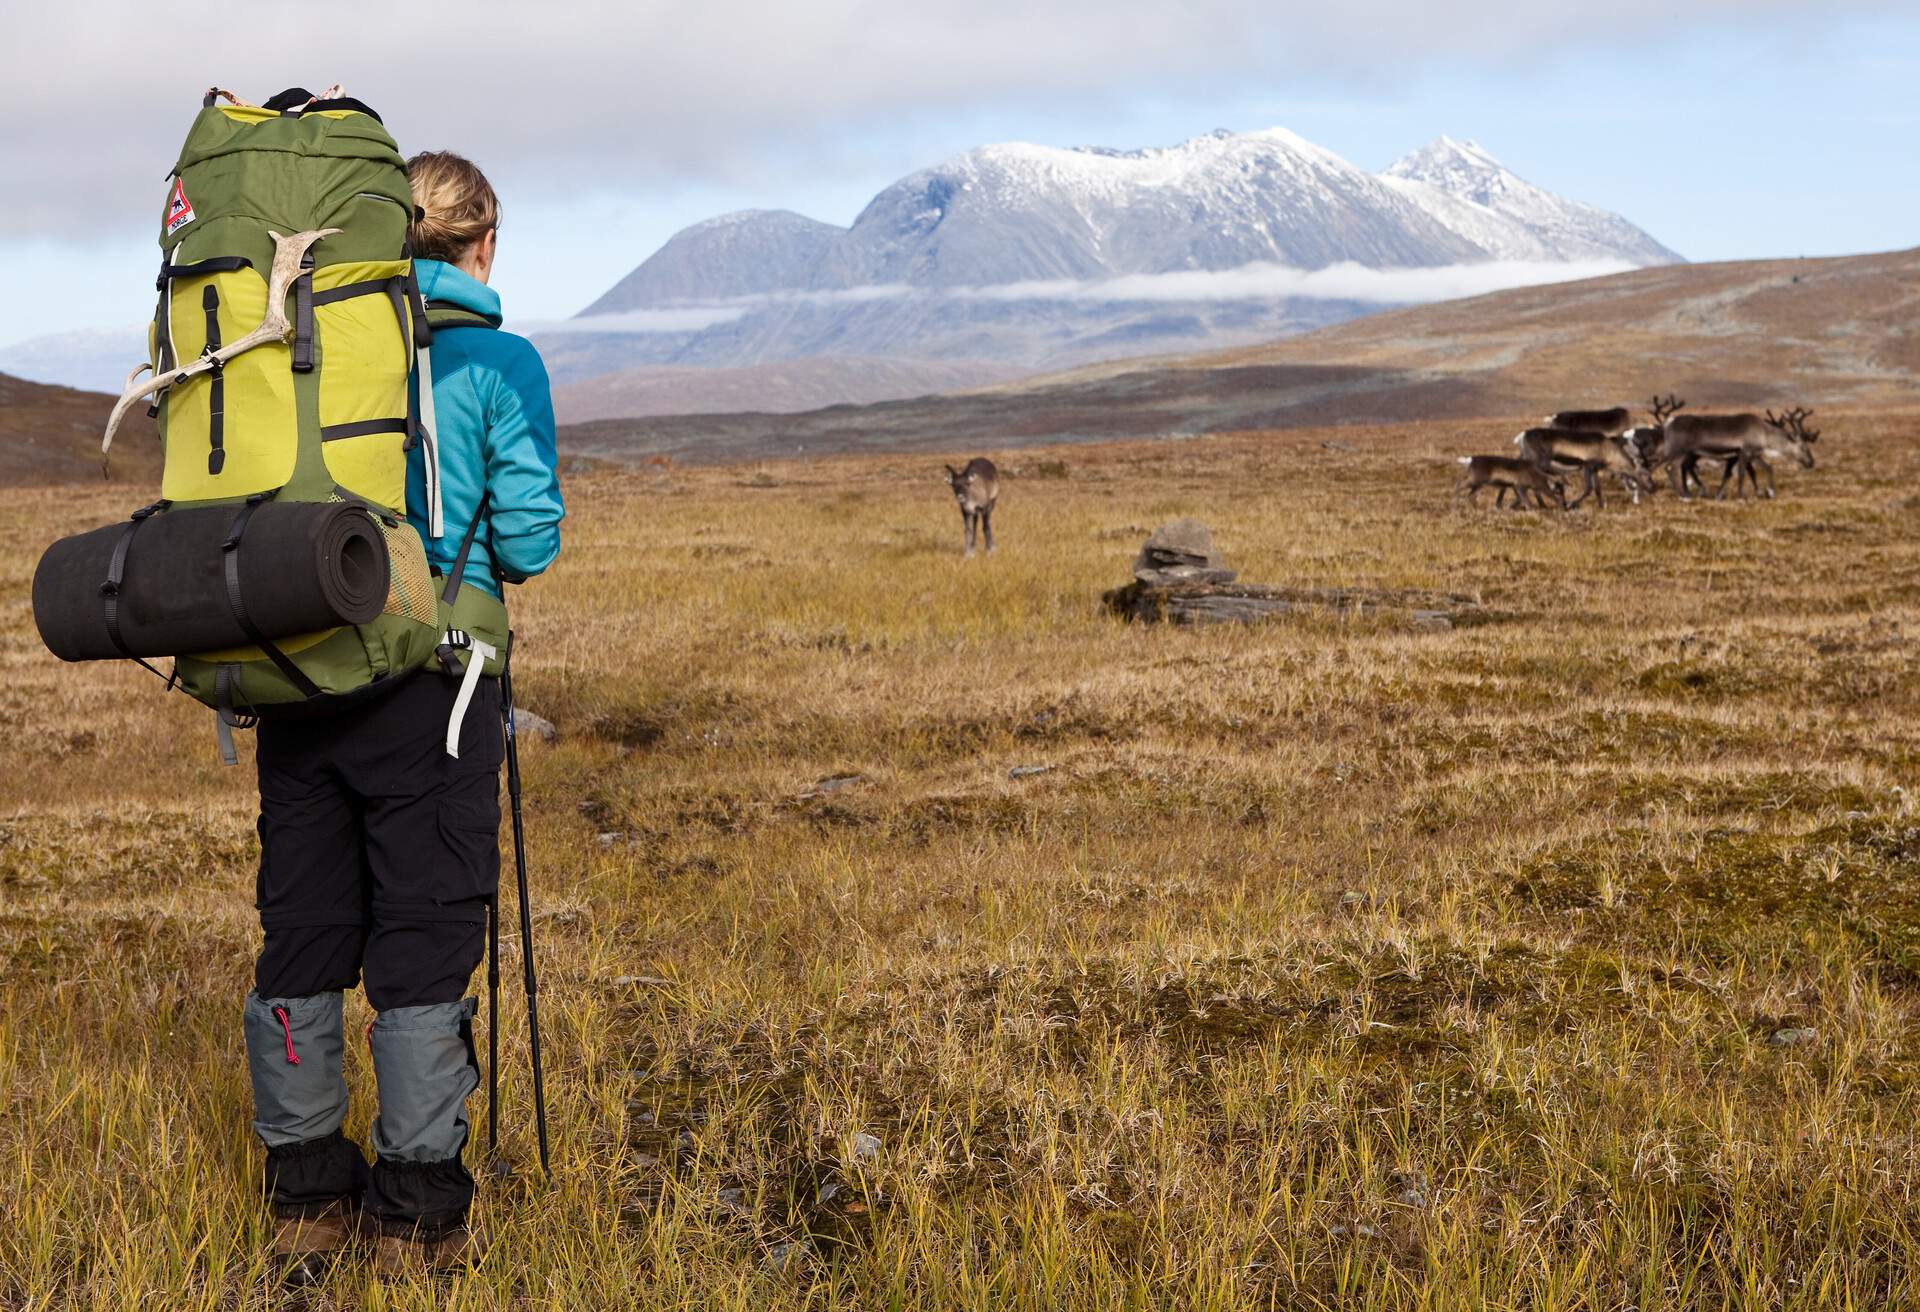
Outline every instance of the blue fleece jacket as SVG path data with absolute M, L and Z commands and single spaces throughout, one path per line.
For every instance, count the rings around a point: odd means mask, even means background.
M 480 526 L 463 580 L 500 596 L 493 572 L 495 564 L 508 581 L 520 582 L 545 570 L 558 554 L 564 507 L 558 481 L 554 419 L 547 375 L 538 353 L 527 339 L 496 329 L 502 316 L 498 293 L 456 268 L 440 261 L 421 259 L 414 263 L 423 299 L 453 304 L 485 316 L 496 328 L 458 327 L 436 332 L 430 346 L 439 451 L 444 533 L 438 541 L 428 537 L 424 449 L 418 446 L 409 456 L 407 491 L 408 517 L 422 535 L 430 563 L 442 572 L 449 571 L 484 491 L 489 495 L 489 523 Z

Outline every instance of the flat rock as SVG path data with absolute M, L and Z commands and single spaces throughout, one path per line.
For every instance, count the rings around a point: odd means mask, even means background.
M 1477 621 L 1482 609 L 1473 598 L 1429 592 L 1403 592 L 1372 589 L 1308 589 L 1237 583 L 1178 582 L 1165 584 L 1139 577 L 1132 583 L 1104 594 L 1105 605 L 1116 615 L 1139 621 L 1199 625 L 1223 622 L 1252 622 L 1309 607 L 1356 614 L 1383 613 L 1404 615 L 1417 630 L 1439 632 Z
M 1237 577 L 1237 571 L 1224 568 L 1215 568 L 1199 565 L 1180 565 L 1165 567 L 1146 567 L 1136 564 L 1134 574 L 1137 579 L 1150 585 L 1167 586 L 1185 583 L 1224 584 L 1233 582 Z

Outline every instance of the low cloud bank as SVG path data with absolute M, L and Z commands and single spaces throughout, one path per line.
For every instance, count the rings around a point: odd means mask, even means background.
M 1519 287 L 1580 280 L 1624 272 L 1638 267 L 1626 261 L 1603 260 L 1578 262 L 1508 261 L 1421 268 L 1378 269 L 1347 262 L 1309 271 L 1273 263 L 1255 263 L 1228 270 L 1136 274 L 1097 280 L 1038 280 L 981 287 L 926 288 L 895 284 L 815 291 L 779 292 L 661 309 L 581 317 L 550 323 L 513 326 L 531 333 L 632 333 L 697 332 L 766 308 L 879 302 L 910 299 L 1001 302 L 1114 303 L 1143 302 L 1192 304 L 1242 301 L 1331 300 L 1387 305 L 1423 303 L 1468 297 Z
M 1573 281 L 1619 273 L 1637 267 L 1626 261 L 1549 262 L 1511 261 L 1422 268 L 1379 269 L 1346 262 L 1311 271 L 1270 263 L 1255 263 L 1228 270 L 1131 275 L 1091 282 L 1037 281 L 968 290 L 965 295 L 992 300 L 1145 301 L 1209 302 L 1214 301 L 1309 299 L 1358 301 L 1382 304 L 1421 303 L 1467 297 L 1524 286 Z
M 581 333 L 618 333 L 631 334 L 696 332 L 741 318 L 753 308 L 744 304 L 730 302 L 618 313 L 550 321 L 517 321 L 504 325 L 513 331 L 526 335 L 557 335 Z

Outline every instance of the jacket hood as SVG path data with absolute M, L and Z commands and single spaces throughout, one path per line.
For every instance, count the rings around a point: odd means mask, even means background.
M 502 320 L 501 301 L 497 292 L 452 265 L 434 259 L 416 259 L 414 265 L 422 299 L 429 301 L 442 301 L 487 317 L 497 328 Z

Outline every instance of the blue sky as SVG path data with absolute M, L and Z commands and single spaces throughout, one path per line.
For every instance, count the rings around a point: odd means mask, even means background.
M 209 53 L 225 75 L 153 60 L 145 40 L 101 33 L 151 31 L 138 6 L 110 4 L 8 18 L 20 37 L 0 59 L 0 173 L 25 200 L 0 210 L 0 345 L 38 334 L 134 323 L 148 313 L 159 182 L 208 80 L 235 81 L 251 61 L 259 70 L 236 89 L 266 95 L 285 82 L 336 77 L 386 113 L 406 150 L 445 145 L 468 152 L 493 174 L 507 206 L 496 282 L 514 319 L 556 318 L 577 311 L 683 225 L 731 208 L 789 208 L 845 224 L 874 192 L 903 173 L 989 140 L 1163 146 L 1212 129 L 1284 126 L 1372 169 L 1441 133 L 1476 139 L 1520 175 L 1553 191 L 1616 209 L 1692 260 L 1846 253 L 1920 245 L 1920 13 L 1915 5 L 1693 0 L 1683 21 L 1651 1 L 1430 4 L 1369 0 L 1342 9 L 1200 0 L 1182 8 L 1124 0 L 1032 6 L 989 0 L 975 12 L 836 0 L 796 8 L 747 0 L 711 6 L 554 5 L 545 27 L 515 27 L 529 8 L 486 2 L 414 15 L 420 40 L 468 47 L 382 63 L 349 50 L 316 50 L 289 7 L 285 42 L 258 32 Z

